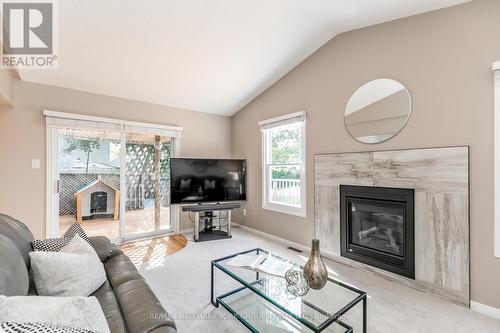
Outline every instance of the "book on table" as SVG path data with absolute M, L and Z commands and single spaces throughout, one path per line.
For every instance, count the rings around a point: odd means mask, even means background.
M 233 267 L 238 267 L 251 270 L 258 272 L 277 276 L 284 277 L 286 272 L 294 266 L 291 263 L 281 260 L 274 258 L 270 255 L 266 254 L 261 254 L 257 255 L 253 254 L 240 254 L 229 260 L 226 264 Z

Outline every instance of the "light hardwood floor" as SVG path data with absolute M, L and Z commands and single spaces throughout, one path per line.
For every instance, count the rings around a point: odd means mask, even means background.
M 125 212 L 124 229 L 125 236 L 135 235 L 146 232 L 154 231 L 154 210 L 150 208 L 139 210 Z M 110 218 L 104 218 L 106 219 L 84 220 L 81 224 L 88 236 L 93 236 L 102 235 L 116 241 L 119 237 L 119 222 Z M 59 217 L 59 231 L 61 235 L 74 223 L 77 221 L 74 215 L 63 215 Z M 167 230 L 170 226 L 170 215 L 168 207 L 162 207 L 161 212 L 161 218 L 160 227 Z
M 171 235 L 171 236 L 155 238 L 151 239 L 127 243 L 120 245 L 120 249 L 127 255 L 130 257 L 134 264 L 138 265 L 170 255 L 183 249 L 187 243 L 187 238 L 183 235 Z

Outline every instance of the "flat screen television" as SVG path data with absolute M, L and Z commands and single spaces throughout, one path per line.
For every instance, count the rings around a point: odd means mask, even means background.
M 246 160 L 230 159 L 204 159 L 182 158 L 170 158 L 170 189 L 171 187 L 170 200 L 171 204 L 195 203 L 218 202 L 246 200 Z

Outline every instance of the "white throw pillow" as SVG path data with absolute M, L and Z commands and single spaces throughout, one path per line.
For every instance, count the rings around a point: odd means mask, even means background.
M 106 280 L 106 273 L 103 265 L 94 249 L 85 241 L 80 236 L 76 235 L 71 241 L 58 252 L 50 252 L 40 251 L 30 252 L 31 265 L 33 277 L 38 294 L 42 296 L 88 296 L 100 287 Z
M 33 296 L 11 296 L 13 297 L 0 296 L 0 322 L 11 322 L 20 323 L 33 322 L 49 324 L 59 326 L 66 326 L 104 333 L 110 332 L 106 319 L 98 301 L 96 297 L 55 297 Z
M 59 250 L 59 252 L 66 253 L 83 254 L 87 255 L 91 255 L 96 258 L 95 259 L 100 261 L 99 257 L 94 249 L 90 244 L 77 234 L 70 240 L 70 242 Z

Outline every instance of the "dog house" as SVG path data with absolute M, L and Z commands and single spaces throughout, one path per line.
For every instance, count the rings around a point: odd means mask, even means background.
M 114 220 L 118 220 L 119 212 L 119 203 L 120 191 L 114 187 L 100 180 L 96 180 L 76 192 L 77 220 L 80 224 L 83 220 L 90 219 L 113 217 Z

